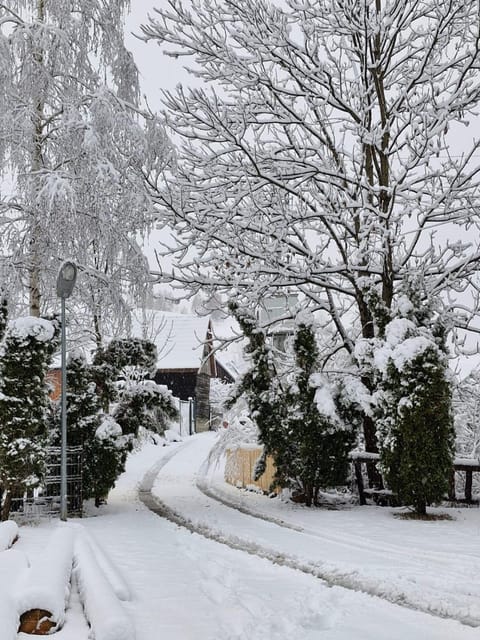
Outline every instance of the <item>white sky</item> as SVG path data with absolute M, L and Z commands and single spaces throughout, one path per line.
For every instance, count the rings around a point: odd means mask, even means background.
M 164 55 L 156 42 L 152 41 L 144 43 L 132 34 L 141 34 L 140 25 L 148 23 L 148 15 L 155 16 L 154 7 L 164 5 L 166 0 L 132 0 L 132 6 L 131 13 L 127 18 L 125 30 L 127 47 L 133 54 L 141 76 L 141 89 L 146 96 L 153 110 L 161 110 L 161 90 L 172 89 L 180 82 L 188 85 L 188 74 L 182 69 L 182 65 L 175 60 Z

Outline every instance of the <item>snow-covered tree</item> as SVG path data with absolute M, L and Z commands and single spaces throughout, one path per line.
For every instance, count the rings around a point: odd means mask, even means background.
M 45 377 L 54 351 L 57 345 L 58 324 L 48 320 L 32 317 L 23 317 L 10 322 L 0 350 L 0 487 L 4 496 L 0 519 L 8 519 L 12 496 L 38 486 L 44 473 L 45 450 L 48 433 L 48 392 Z
M 195 88 L 181 87 L 165 96 L 168 122 L 179 142 L 178 169 L 166 190 L 151 184 L 163 220 L 177 233 L 177 266 L 174 276 L 196 291 L 204 287 L 226 295 L 234 289 L 250 296 L 252 304 L 287 287 L 297 292 L 313 310 L 321 308 L 326 341 L 320 358 L 329 364 L 340 349 L 353 355 L 357 339 L 379 336 L 375 310 L 379 300 L 389 311 L 405 274 L 414 273 L 424 279 L 429 297 L 440 297 L 447 311 L 459 311 L 451 330 L 478 329 L 475 324 L 480 256 L 478 249 L 480 203 L 478 151 L 480 142 L 463 132 L 478 112 L 480 97 L 478 0 L 445 3 L 434 0 L 333 0 L 272 3 L 267 0 L 198 0 L 193 11 L 179 0 L 171 0 L 143 27 L 145 38 L 158 41 L 168 55 L 190 57 Z M 375 451 L 375 426 L 369 414 L 364 415 L 365 447 Z M 374 391 L 373 379 L 367 375 L 361 381 L 369 391 Z M 457 151 L 456 143 L 461 136 L 465 144 Z
M 318 371 L 319 367 L 318 349 L 315 337 L 315 323 L 312 314 L 300 313 L 297 318 L 297 325 L 294 338 L 295 370 L 294 388 L 291 397 L 289 428 L 290 437 L 285 455 L 290 457 L 290 476 L 299 484 L 307 507 L 318 502 L 319 489 L 345 484 L 347 480 L 349 465 L 348 455 L 355 444 L 355 432 L 350 426 L 343 423 L 337 410 L 335 394 L 328 382 Z
M 68 445 L 82 445 L 94 436 L 102 418 L 100 400 L 97 390 L 92 370 L 89 366 L 84 355 L 80 351 L 69 354 L 67 365 L 67 392 L 66 396 L 67 406 L 68 434 Z M 84 458 L 84 466 L 89 464 L 88 459 Z
M 388 485 L 398 496 L 403 503 L 414 507 L 417 514 L 424 515 L 428 505 L 439 501 L 446 495 L 453 463 L 455 435 L 453 425 L 451 381 L 449 373 L 445 343 L 445 329 L 441 319 L 433 313 L 431 305 L 427 302 L 422 305 L 416 297 L 416 293 L 411 291 L 409 297 L 401 299 L 395 317 L 385 326 L 385 337 L 377 342 L 373 351 L 374 362 L 379 375 L 379 389 L 376 395 L 378 417 L 376 422 L 379 433 L 381 464 Z
M 85 464 L 83 468 L 82 487 L 82 492 L 85 499 L 93 498 L 97 507 L 105 500 L 109 492 L 113 487 L 119 475 L 124 471 L 129 442 L 129 438 L 123 435 L 120 427 L 110 415 L 104 415 L 97 429 L 84 444 L 83 453 Z
M 174 403 L 171 391 L 164 385 L 160 385 L 151 380 L 142 380 L 128 385 L 120 392 L 120 397 L 113 414 L 114 418 L 121 428 L 123 434 L 133 437 L 138 437 L 140 427 L 162 436 L 170 421 L 178 418 L 178 411 Z
M 30 311 L 34 316 L 49 307 L 53 280 L 60 263 L 66 256 L 78 262 L 81 280 L 75 294 L 88 317 L 97 344 L 102 342 L 105 321 L 121 323 L 128 311 L 127 298 L 143 301 L 149 268 L 138 244 L 139 236 L 148 229 L 151 221 L 150 204 L 144 189 L 143 174 L 163 163 L 168 153 L 163 130 L 154 116 L 139 110 L 138 74 L 131 54 L 126 50 L 123 38 L 124 13 L 129 6 L 129 0 L 10 0 L 0 5 L 0 168 L 8 173 L 13 185 L 3 192 L 0 203 L 4 255 L 19 269 L 30 298 Z
M 271 349 L 267 343 L 265 331 L 259 328 L 256 319 L 250 313 L 239 306 L 235 301 L 229 304 L 230 310 L 235 316 L 245 336 L 248 340 L 248 344 L 245 350 L 251 361 L 250 369 L 243 375 L 232 396 L 229 403 L 231 407 L 240 398 L 244 396 L 251 416 L 258 428 L 258 440 L 263 446 L 263 454 L 256 464 L 255 477 L 260 477 L 264 471 L 266 456 L 270 455 L 274 459 L 276 469 L 275 482 L 281 485 L 289 475 L 290 455 L 285 455 L 291 445 L 289 436 L 287 420 L 290 396 L 288 387 L 283 384 L 278 374 Z

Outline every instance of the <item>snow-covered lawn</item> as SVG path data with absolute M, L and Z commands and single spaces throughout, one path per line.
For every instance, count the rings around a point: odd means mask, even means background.
M 331 640 L 474 640 L 480 631 L 456 621 L 410 609 L 367 594 L 338 586 L 330 587 L 318 578 L 203 537 L 151 513 L 137 498 L 137 489 L 149 468 L 154 470 L 144 480 L 154 484 L 154 492 L 177 513 L 230 541 L 273 553 L 279 562 L 281 555 L 326 574 L 330 580 L 374 590 L 376 585 L 391 599 L 402 593 L 411 604 L 477 620 L 480 591 L 478 587 L 480 518 L 478 510 L 454 510 L 455 521 L 407 522 L 394 519 L 391 509 L 350 508 L 337 511 L 311 510 L 226 487 L 218 473 L 206 477 L 200 467 L 216 435 L 200 434 L 183 443 L 164 447 L 146 446 L 141 452 L 130 455 L 126 471 L 110 496 L 109 504 L 80 522 L 104 553 L 103 567 L 117 591 L 130 591 L 131 599 L 117 602 L 135 627 L 137 640 L 289 640 L 297 638 Z M 27 555 L 32 562 L 41 553 L 57 524 L 53 521 L 20 528 L 20 537 L 14 549 Z M 63 630 L 54 636 L 60 640 L 87 640 L 88 632 L 74 588 Z M 246 507 L 296 526 L 289 529 L 236 511 L 203 494 L 197 487 L 197 480 L 230 500 L 242 500 Z

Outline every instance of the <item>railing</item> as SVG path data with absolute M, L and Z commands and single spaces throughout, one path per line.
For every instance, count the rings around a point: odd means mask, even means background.
M 473 473 L 480 473 L 480 461 L 466 458 L 455 458 L 451 475 L 449 482 L 449 490 L 448 499 L 453 501 L 464 502 L 468 504 L 476 504 L 477 502 L 472 498 Z M 366 505 L 368 496 L 377 499 L 383 498 L 386 503 L 394 499 L 394 494 L 389 489 L 379 489 L 370 488 L 365 486 L 365 480 L 366 474 L 363 473 L 362 465 L 379 461 L 380 457 L 379 453 L 357 452 L 352 452 L 351 457 L 354 470 L 355 479 L 358 491 L 360 505 Z M 456 479 L 455 474 L 463 471 L 465 475 L 464 498 L 458 498 L 456 494 Z

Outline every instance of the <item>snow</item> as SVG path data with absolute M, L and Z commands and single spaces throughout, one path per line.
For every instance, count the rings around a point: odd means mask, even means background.
M 335 422 L 339 422 L 339 420 L 334 401 L 326 380 L 321 374 L 313 374 L 310 378 L 310 384 L 312 387 L 316 387 L 314 400 L 319 413 Z
M 75 544 L 75 567 L 74 572 L 85 614 L 93 630 L 95 640 L 134 640 L 135 634 L 133 627 L 125 612 L 122 608 L 112 587 L 98 563 L 91 545 L 85 536 L 78 534 Z
M 13 521 L 8 521 L 4 522 L 0 522 L 0 552 L 7 549 L 11 546 L 18 535 L 18 525 Z
M 26 556 L 16 550 L 11 549 L 0 553 L 0 627 L 2 634 L 2 640 L 15 640 L 17 636 L 17 631 L 19 624 L 19 614 L 12 594 L 17 578 L 28 566 Z
M 110 438 L 114 438 L 122 435 L 122 430 L 119 424 L 109 415 L 105 415 L 104 418 L 95 433 L 95 437 L 101 440 L 105 440 Z
M 45 319 L 31 316 L 24 316 L 8 322 L 8 330 L 10 335 L 18 339 L 23 340 L 33 337 L 40 342 L 49 342 L 54 336 L 55 330 L 52 322 Z
M 438 348 L 432 340 L 422 335 L 413 335 L 419 331 L 413 322 L 405 318 L 396 318 L 387 325 L 385 331 L 385 343 L 374 351 L 374 361 L 376 368 L 384 374 L 386 374 L 389 362 L 393 362 L 398 371 L 402 371 L 407 364 L 429 349 L 434 349 L 438 350 Z
M 240 491 L 224 483 L 221 466 L 209 471 L 203 463 L 219 434 L 205 433 L 164 447 L 148 444 L 130 455 L 125 472 L 110 495 L 108 504 L 80 521 L 88 536 L 77 535 L 84 549 L 76 552 L 83 562 L 81 589 L 91 620 L 111 619 L 110 606 L 130 620 L 139 640 L 241 640 L 286 640 L 290 638 L 313 640 L 470 640 L 477 639 L 479 630 L 458 621 L 480 626 L 480 538 L 479 509 L 448 509 L 454 520 L 429 522 L 402 521 L 394 517 L 399 509 L 349 506 L 338 509 L 309 509 L 277 498 L 271 499 L 253 492 Z M 54 522 L 42 522 L 37 526 L 22 526 L 16 547 L 35 563 L 56 527 Z M 89 632 L 83 620 L 74 585 L 64 628 L 54 636 L 60 640 L 87 640 Z M 90 545 L 91 535 L 102 549 L 108 549 L 108 558 L 133 597 L 119 604 L 109 573 Z M 150 485 L 163 504 L 157 504 L 158 513 L 176 514 L 177 524 L 149 511 L 137 496 L 147 499 Z M 2 627 L 7 622 L 5 609 L 1 612 Z M 87 572 L 94 587 L 87 587 Z M 116 640 L 124 637 L 119 629 Z
M 163 369 L 201 369 L 204 348 L 203 346 L 206 339 L 209 326 L 209 318 L 184 314 L 177 314 L 165 311 L 147 310 L 142 318 L 139 311 L 132 318 L 132 335 L 151 340 L 156 344 L 158 352 L 158 368 Z

